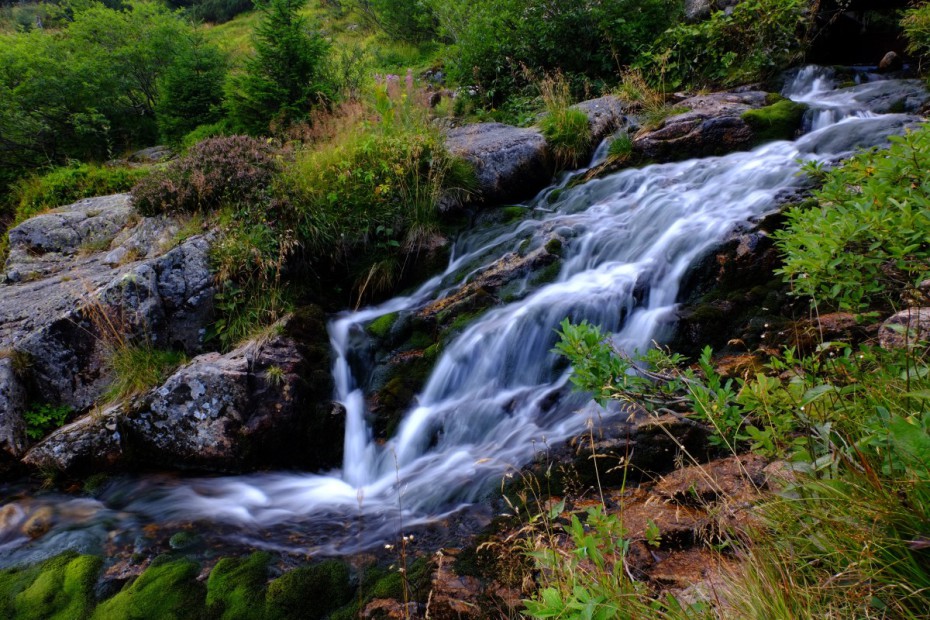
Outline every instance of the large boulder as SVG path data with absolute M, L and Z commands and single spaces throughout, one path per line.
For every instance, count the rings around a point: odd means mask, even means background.
M 930 307 L 913 307 L 898 312 L 884 321 L 879 330 L 879 344 L 886 349 L 896 349 L 913 348 L 917 346 L 926 347 L 930 341 Z
M 766 140 L 791 138 L 801 126 L 804 107 L 761 91 L 723 92 L 700 95 L 683 100 L 675 107 L 684 110 L 661 121 L 655 128 L 640 133 L 634 140 L 634 153 L 642 158 L 665 161 L 717 155 L 750 148 Z
M 222 471 L 239 471 L 261 464 L 282 463 L 284 455 L 293 454 L 302 437 L 301 427 L 305 418 L 302 376 L 306 370 L 304 361 L 293 339 L 280 336 L 269 339 L 253 341 L 227 354 L 209 353 L 199 356 L 180 369 L 161 386 L 140 399 L 122 419 L 122 431 L 136 461 L 155 466 Z
M 165 218 L 140 218 L 132 211 L 129 195 L 117 195 L 84 200 L 26 221 L 9 232 L 10 246 L 5 282 L 0 283 L 0 349 L 8 361 L 0 365 L 0 449 L 18 457 L 26 444 L 22 414 L 30 402 L 67 406 L 79 411 L 88 408 L 102 395 L 109 382 L 107 360 L 114 347 L 131 342 L 146 342 L 160 348 L 175 348 L 193 355 L 203 350 L 206 328 L 212 319 L 214 287 L 209 267 L 210 237 L 200 236 L 180 239 L 178 222 Z
M 613 95 L 607 95 L 600 98 L 584 101 L 572 106 L 572 108 L 585 113 L 589 120 L 592 141 L 594 145 L 624 126 L 628 126 L 631 122 L 626 115 L 627 111 L 626 106 L 619 98 Z
M 446 145 L 451 153 L 463 158 L 474 166 L 477 179 L 477 195 L 472 201 L 487 203 L 499 203 L 516 201 L 530 197 L 550 182 L 554 170 L 553 163 L 544 137 L 537 128 L 519 128 L 498 123 L 478 123 L 451 129 L 447 132 Z

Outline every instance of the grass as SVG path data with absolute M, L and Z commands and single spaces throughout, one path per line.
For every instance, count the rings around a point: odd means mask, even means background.
M 590 125 L 587 115 L 580 110 L 571 107 L 571 97 L 568 83 L 561 74 L 543 78 L 539 86 L 546 113 L 540 122 L 540 128 L 556 160 L 557 168 L 576 168 L 588 154 L 592 141 Z
M 186 357 L 182 352 L 158 349 L 150 344 L 135 345 L 131 344 L 123 344 L 113 349 L 107 361 L 107 367 L 113 378 L 104 397 L 111 401 L 122 400 L 145 392 L 163 383 L 174 370 L 186 361 Z

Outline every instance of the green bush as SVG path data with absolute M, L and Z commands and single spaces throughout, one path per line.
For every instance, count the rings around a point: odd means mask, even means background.
M 158 128 L 163 139 L 171 143 L 178 143 L 183 136 L 198 127 L 218 122 L 222 118 L 223 85 L 226 75 L 225 61 L 219 50 L 208 44 L 199 36 L 194 36 L 190 46 L 179 51 L 158 84 L 160 96 L 156 109 Z
M 917 6 L 907 11 L 901 23 L 908 41 L 908 52 L 925 57 L 930 55 L 930 5 L 924 4 L 921 6 Z
M 587 155 L 591 145 L 591 130 L 587 115 L 582 110 L 570 108 L 571 98 L 568 86 L 561 75 L 552 78 L 547 78 L 540 83 L 542 97 L 546 107 L 546 113 L 539 125 L 548 145 L 555 157 L 557 166 L 561 168 L 568 167 L 576 167 Z
M 813 18 L 808 0 L 744 0 L 728 12 L 718 11 L 708 20 L 692 24 L 679 24 L 664 33 L 638 63 L 663 88 L 674 89 L 695 85 L 737 85 L 764 79 L 788 67 L 802 59 L 808 43 L 808 32 Z
M 447 64 L 451 77 L 459 83 L 479 86 L 488 102 L 499 103 L 528 83 L 525 68 L 544 73 L 560 71 L 568 78 L 575 96 L 583 96 L 587 87 L 597 88 L 601 81 L 613 78 L 620 66 L 628 64 L 662 32 L 677 20 L 681 12 L 681 0 L 619 0 L 612 2 L 565 0 L 429 0 L 443 32 L 455 45 L 448 58 Z
M 801 206 L 788 210 L 788 225 L 776 234 L 777 245 L 784 256 L 784 265 L 778 272 L 791 283 L 795 294 L 812 297 L 823 305 L 857 311 L 876 305 L 895 306 L 901 294 L 909 292 L 930 273 L 930 241 L 927 236 L 930 225 L 930 183 L 926 174 L 930 161 L 930 129 L 922 127 L 902 137 L 893 137 L 889 150 L 875 150 L 860 154 L 826 175 L 823 188 L 814 193 L 814 208 Z
M 393 39 L 417 43 L 429 40 L 436 34 L 436 20 L 426 0 L 352 0 L 352 4 L 358 7 L 373 25 L 380 29 Z
M 85 198 L 101 196 L 128 191 L 142 179 L 148 176 L 149 169 L 143 168 L 113 167 L 82 163 L 53 169 L 41 175 L 33 175 L 20 180 L 12 186 L 10 199 L 14 207 L 16 222 L 21 222 L 48 209 L 64 206 Z
M 36 404 L 26 410 L 23 414 L 27 429 L 26 432 L 29 438 L 35 440 L 40 439 L 53 430 L 60 427 L 66 423 L 68 419 L 74 412 L 73 408 L 66 405 L 56 406 L 49 404 Z

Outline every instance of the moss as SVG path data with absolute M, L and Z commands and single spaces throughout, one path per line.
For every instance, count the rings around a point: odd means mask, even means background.
M 907 112 L 906 99 L 900 99 L 891 104 L 889 108 L 889 112 L 895 114 L 902 114 Z
M 529 283 L 534 286 L 539 286 L 550 283 L 556 280 L 561 271 L 562 265 L 562 260 L 556 260 L 533 273 L 530 278 Z
M 79 555 L 69 552 L 27 569 L 0 571 L 0 617 L 28 620 L 71 620 L 87 618 L 94 607 L 94 588 L 102 563 L 101 559 L 93 556 Z
M 406 570 L 408 591 L 411 600 L 420 600 L 428 594 L 431 574 L 429 562 L 424 558 L 419 558 L 409 563 Z M 385 598 L 389 599 L 402 600 L 404 595 L 404 584 L 403 573 L 396 571 L 390 571 L 374 583 L 370 590 L 364 593 L 364 600 L 369 600 Z
M 774 92 L 770 92 L 766 94 L 766 105 L 769 106 L 788 100 L 785 97 L 778 93 Z
M 792 139 L 795 133 L 800 126 L 807 106 L 788 100 L 784 100 L 763 108 L 748 111 L 742 114 L 741 118 L 754 130 L 756 143 L 761 143 L 775 140 Z
M 212 571 L 207 582 L 207 593 L 206 602 L 208 618 L 226 620 L 262 620 L 265 616 L 266 583 L 270 555 L 263 552 L 256 552 L 245 558 L 225 558 L 219 561 Z
M 399 316 L 398 312 L 394 312 L 382 316 L 374 320 L 368 325 L 367 330 L 370 334 L 380 339 L 384 339 L 389 335 Z
M 526 207 L 516 206 L 506 206 L 499 209 L 503 215 L 503 221 L 507 223 L 518 221 L 523 219 L 529 211 Z
M 405 350 L 416 350 L 425 349 L 435 343 L 435 338 L 428 333 L 420 330 L 415 330 L 402 348 Z
M 169 540 L 169 547 L 174 550 L 180 550 L 192 546 L 197 542 L 198 538 L 195 534 L 187 531 L 180 531 L 171 536 Z
M 308 620 L 312 618 L 323 618 L 349 601 L 352 595 L 352 589 L 349 582 L 349 569 L 345 563 L 337 560 L 329 560 L 313 566 L 297 569 L 281 576 L 269 585 L 266 596 L 267 618 L 275 620 Z
M 563 245 L 561 239 L 554 237 L 549 239 L 545 245 L 546 251 L 550 254 L 558 256 L 561 256 L 563 248 Z
M 92 616 L 93 620 L 129 620 L 133 619 L 196 620 L 204 616 L 205 591 L 203 585 L 197 581 L 199 566 L 195 563 L 186 559 L 175 560 L 162 555 L 133 582 L 125 587 L 113 597 L 100 605 Z
M 553 204 L 558 201 L 563 194 L 564 190 L 560 188 L 554 190 L 548 194 L 547 199 L 548 204 Z

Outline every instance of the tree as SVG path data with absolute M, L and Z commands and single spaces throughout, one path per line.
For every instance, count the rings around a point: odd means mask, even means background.
M 163 139 L 175 143 L 196 127 L 218 121 L 222 117 L 223 84 L 226 73 L 225 59 L 216 48 L 206 43 L 200 34 L 193 34 L 189 45 L 180 50 L 172 63 L 165 71 L 159 83 L 159 97 L 156 113 L 159 130 Z
M 272 122 L 288 124 L 304 117 L 311 107 L 326 101 L 332 96 L 331 89 L 324 79 L 324 64 L 329 51 L 329 44 L 319 33 L 310 31 L 306 19 L 297 13 L 306 0 L 268 0 L 259 5 L 262 17 L 253 37 L 255 53 L 246 63 L 245 73 L 233 81 L 229 98 L 231 119 L 248 133 L 259 134 L 267 132 Z

